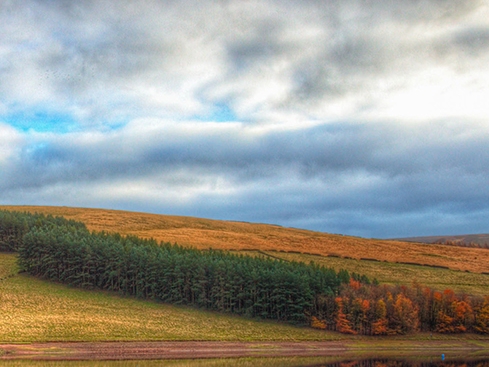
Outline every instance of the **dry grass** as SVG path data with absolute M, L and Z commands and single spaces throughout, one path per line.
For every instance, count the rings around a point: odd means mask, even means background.
M 379 240 L 337 235 L 283 227 L 271 225 L 212 220 L 188 217 L 161 215 L 112 210 L 56 207 L 16 206 L 0 206 L 1 209 L 35 212 L 62 216 L 84 222 L 90 230 L 103 230 L 135 235 L 202 249 L 214 248 L 219 249 L 278 251 L 297 252 L 324 256 L 334 254 L 344 257 L 374 259 L 391 262 L 406 262 L 447 267 L 451 269 L 481 273 L 488 271 L 489 251 L 484 249 L 463 248 L 440 245 L 429 245 L 397 241 Z
M 15 260 L 15 256 L 12 254 L 2 254 L 4 255 L 0 255 L 0 281 L 5 280 L 5 279 L 15 275 L 18 273 L 18 269 L 17 264 Z
M 99 291 L 87 291 L 71 288 L 64 285 L 44 281 L 22 274 L 0 281 L 0 343 L 23 342 L 59 341 L 158 340 L 200 340 L 255 341 L 330 340 L 339 336 L 308 328 L 304 328 L 271 322 L 261 322 L 240 317 L 203 311 L 186 307 L 180 307 L 123 297 Z M 10 274 L 17 269 L 15 255 L 0 253 L 0 270 Z

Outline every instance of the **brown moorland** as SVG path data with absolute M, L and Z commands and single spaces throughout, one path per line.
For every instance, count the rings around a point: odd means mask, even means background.
M 317 232 L 266 224 L 214 220 L 190 217 L 164 215 L 114 210 L 62 207 L 38 206 L 0 206 L 0 209 L 41 213 L 64 217 L 84 222 L 90 230 L 116 232 L 126 235 L 134 235 L 201 249 L 249 250 L 296 252 L 301 253 L 359 259 L 373 259 L 381 261 L 427 265 L 480 273 L 488 271 L 489 253 L 488 249 L 467 248 L 387 240 L 370 239 Z

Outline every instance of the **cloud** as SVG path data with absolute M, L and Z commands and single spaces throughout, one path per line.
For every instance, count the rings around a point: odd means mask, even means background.
M 0 122 L 0 134 L 1 138 L 0 143 L 0 168 L 1 168 L 8 164 L 9 159 L 15 154 L 17 147 L 21 144 L 23 139 L 20 133 L 19 133 L 9 125 Z
M 1 192 L 10 197 L 34 196 L 35 191 L 55 202 L 69 201 L 78 205 L 101 206 L 103 202 L 112 207 L 153 208 L 165 207 L 184 214 L 199 213 L 221 218 L 268 221 L 272 218 L 281 223 L 303 223 L 308 227 L 332 222 L 337 230 L 360 231 L 359 226 L 346 223 L 343 227 L 337 222 L 348 213 L 360 218 L 360 213 L 374 213 L 373 217 L 404 216 L 446 210 L 453 214 L 483 210 L 489 204 L 485 187 L 489 164 L 489 155 L 485 153 L 489 135 L 483 126 L 475 125 L 463 128 L 456 124 L 443 124 L 418 131 L 395 128 L 388 124 L 378 123 L 375 127 L 341 123 L 302 130 L 275 133 L 250 128 L 243 124 L 152 121 L 138 121 L 112 133 L 71 133 L 69 137 L 52 134 L 31 134 L 31 142 L 16 159 L 19 163 L 0 182 Z
M 387 3 L 350 1 L 137 1 L 89 1 L 83 2 L 30 0 L 22 4 L 2 2 L 0 16 L 0 80 L 0 171 L 0 201 L 9 202 L 112 207 L 265 222 L 371 236 L 430 234 L 434 231 L 472 230 L 483 228 L 476 215 L 485 213 L 489 196 L 486 187 L 489 166 L 488 143 L 489 10 L 483 2 L 396 1 Z

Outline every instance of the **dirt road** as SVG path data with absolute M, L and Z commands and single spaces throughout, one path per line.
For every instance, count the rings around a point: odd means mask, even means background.
M 371 340 L 314 342 L 231 342 L 209 341 L 183 341 L 177 342 L 161 341 L 139 342 L 61 342 L 18 344 L 0 344 L 0 360 L 20 359 L 41 360 L 142 360 L 223 358 L 256 357 L 310 357 L 335 356 L 339 357 L 379 355 L 388 356 L 438 356 L 449 351 L 452 356 L 458 355 L 469 356 L 473 354 L 479 356 L 483 355 L 489 357 L 489 340 L 402 340 L 371 339 Z
M 101 343 L 95 342 L 65 343 L 4 344 L 0 345 L 0 360 L 15 359 L 62 360 L 112 360 L 177 359 L 220 358 L 243 357 L 316 356 L 329 356 L 340 355 L 346 351 L 346 347 L 340 342 L 312 342 L 308 343 L 300 342 L 210 342 L 195 342 L 105 342 Z

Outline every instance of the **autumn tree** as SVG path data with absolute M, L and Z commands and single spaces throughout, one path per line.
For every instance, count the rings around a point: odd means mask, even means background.
M 418 329 L 419 322 L 418 315 L 418 310 L 410 299 L 406 297 L 401 293 L 399 293 L 396 298 L 394 305 L 394 313 L 392 321 L 392 329 L 401 334 L 405 334 L 414 331 Z
M 311 319 L 311 327 L 316 329 L 325 330 L 326 328 L 326 324 L 325 320 L 321 320 L 316 317 L 317 316 L 312 316 Z
M 489 296 L 486 296 L 481 306 L 480 306 L 475 314 L 474 329 L 476 332 L 485 334 L 489 334 Z
M 455 300 L 452 304 L 452 308 L 454 315 L 453 326 L 454 324 L 454 332 L 461 333 L 468 331 L 468 330 L 473 323 L 474 318 L 473 315 L 473 311 L 471 306 L 468 300 Z
M 383 299 L 379 299 L 375 305 L 375 320 L 372 324 L 372 335 L 386 335 L 388 332 L 388 325 L 386 305 L 385 301 Z
M 338 308 L 337 312 L 336 321 L 336 330 L 342 333 L 351 334 L 357 334 L 357 333 L 352 327 L 350 320 L 348 320 L 347 316 L 344 311 L 344 301 L 348 301 L 347 300 L 340 297 L 337 297 L 335 300 L 336 303 Z

